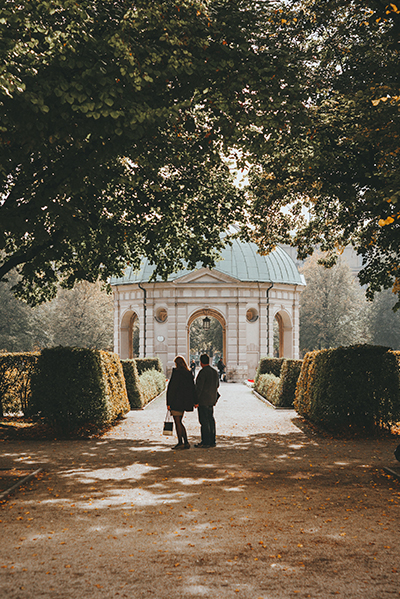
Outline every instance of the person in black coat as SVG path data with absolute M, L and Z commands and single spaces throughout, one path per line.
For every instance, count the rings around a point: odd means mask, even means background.
M 168 384 L 167 391 L 167 407 L 174 419 L 176 431 L 178 439 L 178 444 L 173 447 L 173 449 L 189 449 L 190 445 L 187 438 L 187 432 L 182 422 L 183 416 L 185 411 L 192 411 L 197 404 L 196 391 L 192 374 L 185 360 L 182 356 L 177 356 L 174 360 L 176 366 L 172 371 L 171 377 Z
M 195 445 L 196 448 L 208 448 L 216 446 L 216 426 L 213 411 L 219 397 L 218 389 L 219 385 L 219 377 L 217 371 L 209 365 L 209 356 L 203 353 L 200 357 L 201 369 L 196 379 L 195 385 L 197 395 L 198 411 L 198 415 L 201 431 L 201 442 Z
M 192 359 L 190 366 L 191 374 L 192 372 L 193 379 L 195 379 L 196 365 L 196 363 L 194 359 Z

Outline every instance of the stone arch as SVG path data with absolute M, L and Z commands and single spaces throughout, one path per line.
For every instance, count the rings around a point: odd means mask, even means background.
M 190 315 L 187 324 L 187 349 L 188 359 L 191 357 L 189 356 L 190 350 L 190 328 L 193 322 L 198 318 L 202 316 L 206 316 L 215 318 L 220 323 L 222 327 L 223 343 L 223 358 L 226 365 L 227 357 L 226 332 L 226 321 L 223 315 L 218 311 L 213 308 L 198 308 Z
M 120 357 L 123 359 L 133 359 L 133 328 L 136 322 L 139 322 L 139 318 L 137 312 L 131 310 L 127 310 L 123 315 L 121 321 L 120 327 L 121 341 L 121 346 Z
M 276 320 L 278 324 L 279 334 L 279 357 L 282 357 L 291 359 L 293 356 L 293 326 L 291 317 L 289 313 L 284 309 L 277 310 L 274 315 L 274 320 Z

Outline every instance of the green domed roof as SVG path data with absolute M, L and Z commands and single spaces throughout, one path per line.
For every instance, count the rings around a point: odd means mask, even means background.
M 232 246 L 227 246 L 222 250 L 220 258 L 212 270 L 220 272 L 243 282 L 263 282 L 280 283 L 296 285 L 305 285 L 304 276 L 300 274 L 294 261 L 281 247 L 277 247 L 274 251 L 265 256 L 259 254 L 255 244 L 234 239 Z M 143 259 L 140 270 L 134 271 L 128 267 L 123 278 L 113 278 L 109 281 L 111 285 L 120 285 L 143 282 L 148 282 L 155 269 L 155 265 L 150 265 L 147 259 Z M 174 281 L 201 268 L 201 263 L 195 270 L 184 269 L 169 276 L 167 281 Z M 162 281 L 160 277 L 155 281 Z

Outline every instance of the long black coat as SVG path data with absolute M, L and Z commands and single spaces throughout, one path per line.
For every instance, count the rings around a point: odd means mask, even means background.
M 194 405 L 197 401 L 196 391 L 192 374 L 190 371 L 183 368 L 173 368 L 171 376 L 167 389 L 167 404 L 171 410 L 184 411 L 193 411 Z

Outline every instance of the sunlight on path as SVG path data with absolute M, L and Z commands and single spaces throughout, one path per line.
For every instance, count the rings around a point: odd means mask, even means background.
M 221 396 L 215 409 L 215 417 L 217 425 L 217 443 L 219 437 L 247 437 L 258 433 L 280 434 L 284 435 L 301 432 L 292 422 L 297 413 L 293 410 L 275 410 L 254 396 L 250 388 L 242 384 L 222 383 L 220 389 Z M 166 445 L 170 445 L 175 441 L 175 437 L 166 437 L 162 435 L 162 426 L 166 411 L 165 394 L 147 406 L 144 410 L 132 411 L 120 425 L 108 434 L 107 438 L 123 438 L 159 441 Z M 199 437 L 199 427 L 197 411 L 185 413 L 184 421 L 190 441 L 197 441 Z
M 217 424 L 217 448 L 197 449 L 192 446 L 200 437 L 196 411 L 184 416 L 192 448 L 187 451 L 170 451 L 177 439 L 161 435 L 166 408 L 164 395 L 142 410 L 133 411 L 105 436 L 93 439 L 3 443 L 0 463 L 5 467 L 43 467 L 43 475 L 0 506 L 0 533 L 7 542 L 0 544 L 1 596 L 10 599 L 98 599 L 148 599 L 202 599 L 209 596 L 219 599 L 325 599 L 333 595 L 343 599 L 380 599 L 398 594 L 400 541 L 398 533 L 400 485 L 382 474 L 381 465 L 393 452 L 391 439 L 343 440 L 301 431 L 296 424 L 302 422 L 293 410 L 275 410 L 256 398 L 245 384 L 223 384 L 215 413 Z

